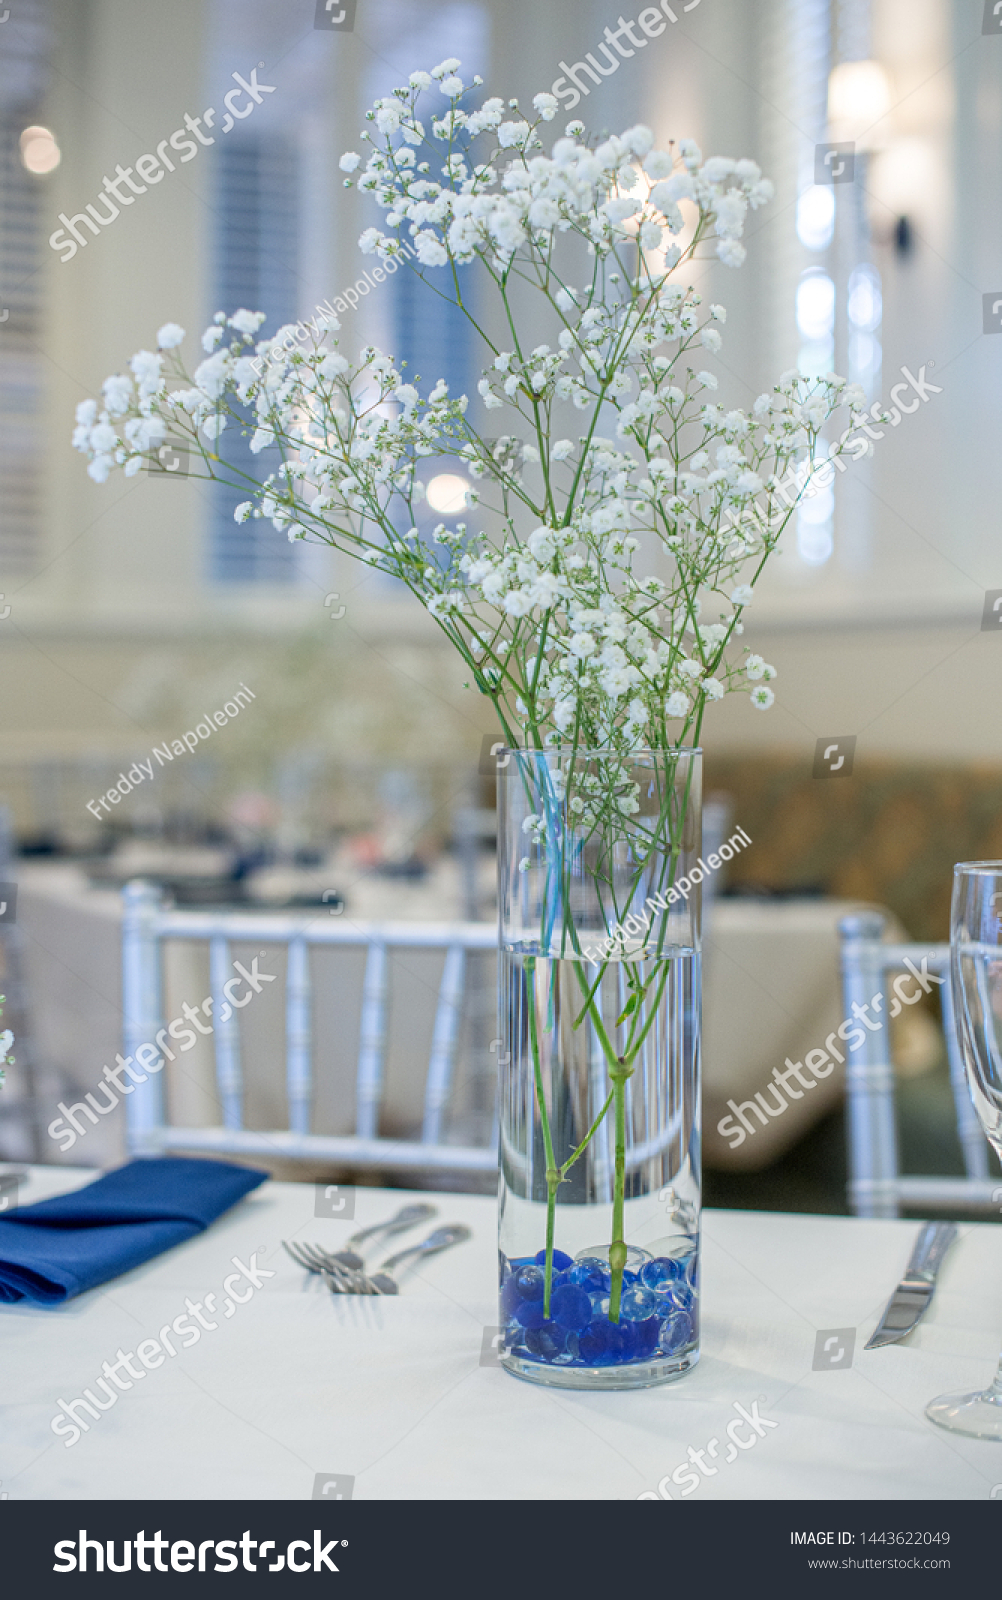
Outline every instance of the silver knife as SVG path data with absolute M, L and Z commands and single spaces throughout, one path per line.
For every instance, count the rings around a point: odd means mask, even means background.
M 936 1276 L 942 1261 L 958 1230 L 952 1223 L 929 1223 L 922 1228 L 903 1276 L 887 1305 L 876 1328 L 865 1346 L 867 1350 L 898 1342 L 907 1336 L 917 1324 L 926 1311 L 934 1293 Z

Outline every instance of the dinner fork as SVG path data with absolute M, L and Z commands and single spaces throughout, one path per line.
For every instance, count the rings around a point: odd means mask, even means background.
M 346 1277 L 351 1272 L 364 1271 L 364 1261 L 352 1246 L 381 1233 L 390 1238 L 435 1215 L 436 1207 L 426 1203 L 413 1203 L 403 1207 L 389 1219 L 357 1231 L 347 1242 L 346 1247 L 334 1253 L 325 1251 L 318 1245 L 297 1242 L 289 1243 L 283 1240 L 283 1246 L 292 1259 L 311 1272 Z
M 471 1229 L 463 1225 L 448 1225 L 435 1230 L 423 1241 L 396 1254 L 383 1263 L 379 1271 L 371 1276 L 361 1272 L 341 1271 L 335 1280 L 333 1273 L 328 1280 L 333 1293 L 393 1295 L 399 1294 L 399 1285 L 396 1279 L 390 1276 L 390 1270 L 406 1259 L 429 1257 L 472 1237 Z
M 358 1276 L 357 1272 L 325 1252 L 318 1246 L 282 1240 L 283 1247 L 293 1261 L 311 1273 L 323 1276 L 333 1291 L 338 1292 L 335 1288 L 335 1280 L 349 1284 Z

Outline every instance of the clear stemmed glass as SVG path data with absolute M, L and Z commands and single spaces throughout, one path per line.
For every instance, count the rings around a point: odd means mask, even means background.
M 989 1142 L 1002 1160 L 1002 861 L 964 862 L 955 865 L 951 920 L 951 975 L 956 1019 L 972 1100 Z M 926 1415 L 935 1423 L 951 1431 L 972 1437 L 1002 1440 L 1002 1358 L 992 1386 L 981 1393 L 942 1395 L 927 1406 Z

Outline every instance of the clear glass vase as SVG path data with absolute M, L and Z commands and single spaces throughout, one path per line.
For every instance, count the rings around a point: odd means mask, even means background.
M 499 1250 L 502 1363 L 517 1376 L 566 1389 L 641 1388 L 680 1377 L 698 1360 L 700 1172 L 699 1072 L 700 1052 L 701 752 L 510 752 L 498 757 L 501 1053 Z

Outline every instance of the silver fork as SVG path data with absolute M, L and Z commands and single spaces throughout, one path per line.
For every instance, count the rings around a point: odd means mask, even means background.
M 381 1233 L 390 1238 L 436 1215 L 436 1207 L 426 1203 L 413 1203 L 403 1207 L 392 1217 L 383 1222 L 372 1225 L 353 1234 L 343 1249 L 333 1253 L 325 1251 L 319 1245 L 297 1242 L 283 1242 L 283 1246 L 294 1261 L 310 1272 L 342 1278 L 347 1281 L 352 1273 L 364 1272 L 364 1260 L 350 1247 Z
M 336 1282 L 332 1274 L 328 1280 L 333 1293 L 344 1293 L 394 1295 L 399 1294 L 399 1284 L 388 1271 L 410 1257 L 418 1259 L 429 1257 L 468 1239 L 472 1236 L 471 1229 L 463 1225 L 448 1225 L 435 1230 L 421 1243 L 401 1251 L 384 1262 L 378 1272 L 370 1276 L 362 1272 L 341 1272 Z M 345 1286 L 345 1280 L 351 1280 L 351 1286 Z
M 308 1272 L 322 1276 L 334 1292 L 341 1292 L 336 1287 L 336 1283 L 350 1284 L 357 1277 L 357 1273 L 316 1246 L 282 1240 L 283 1247 L 292 1260 Z M 347 1288 L 342 1292 L 351 1292 Z

